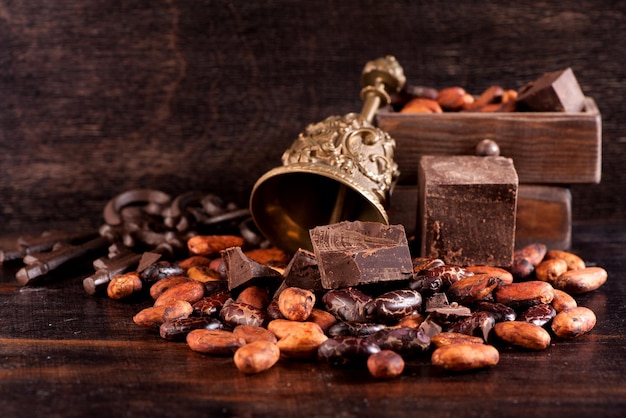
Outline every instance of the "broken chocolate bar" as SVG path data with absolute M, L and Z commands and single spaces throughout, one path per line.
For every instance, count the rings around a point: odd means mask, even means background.
M 271 279 L 282 278 L 281 273 L 269 267 L 263 265 L 247 257 L 243 252 L 240 247 L 231 247 L 221 252 L 222 257 L 227 274 L 229 291 L 254 280 L 270 278 Z
M 286 287 L 296 287 L 313 291 L 314 292 L 320 292 L 325 290 L 322 284 L 317 260 L 314 253 L 304 249 L 299 249 L 294 255 L 285 269 L 283 275 Z
M 401 280 L 410 278 L 412 273 L 412 263 L 405 231 L 402 225 L 389 226 L 378 222 L 350 221 L 345 221 L 338 223 L 314 228 L 309 231 L 314 251 L 320 270 L 322 286 L 326 289 L 334 289 L 344 287 L 388 281 Z

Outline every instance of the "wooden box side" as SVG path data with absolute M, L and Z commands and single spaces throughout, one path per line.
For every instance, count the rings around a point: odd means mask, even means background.
M 476 143 L 488 137 L 498 143 L 502 155 L 513 159 L 521 183 L 531 184 L 556 184 L 599 183 L 601 176 L 601 116 L 593 98 L 586 97 L 585 102 L 585 111 L 576 113 L 536 112 L 482 113 L 404 114 L 382 109 L 376 115 L 377 126 L 390 134 L 396 141 L 395 159 L 401 172 L 401 181 L 410 184 L 415 181 L 419 158 L 423 155 L 474 155 Z

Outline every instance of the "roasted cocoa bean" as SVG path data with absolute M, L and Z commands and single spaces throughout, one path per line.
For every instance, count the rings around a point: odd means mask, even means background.
M 313 308 L 310 315 L 307 319 L 307 321 L 315 323 L 320 326 L 320 327 L 326 334 L 333 325 L 337 323 L 335 316 L 326 311 L 317 308 Z
M 372 354 L 380 352 L 380 347 L 366 339 L 362 338 L 347 336 L 337 336 L 326 340 L 318 347 L 317 354 L 317 358 L 333 366 L 341 366 L 356 362 L 363 362 Z
M 278 298 L 278 306 L 282 315 L 285 319 L 297 321 L 303 321 L 308 318 L 315 304 L 316 298 L 314 293 L 308 290 L 295 287 L 288 287 L 281 292 Z
M 554 285 L 555 288 L 571 294 L 581 294 L 593 291 L 602 286 L 606 281 L 608 277 L 608 274 L 606 270 L 600 267 L 587 267 L 582 269 L 568 271 L 562 274 L 555 280 Z
M 405 362 L 401 356 L 393 351 L 389 350 L 381 350 L 381 351 L 370 356 L 367 361 L 367 366 L 370 373 L 373 377 L 381 379 L 388 379 L 397 377 L 401 375 L 405 366 Z
M 179 284 L 192 280 L 185 276 L 171 276 L 159 280 L 153 283 L 150 287 L 150 295 L 153 300 L 156 300 L 163 293 L 170 288 Z
M 284 267 L 289 261 L 289 255 L 282 250 L 275 247 L 270 247 L 268 248 L 259 248 L 246 251 L 244 253 L 247 257 L 258 263 L 269 266 L 274 267 Z
M 182 318 L 166 321 L 161 324 L 159 331 L 161 337 L 167 340 L 173 341 L 184 340 L 187 334 L 194 329 L 223 329 L 223 324 L 218 319 L 206 317 L 195 317 L 191 316 Z
M 193 309 L 192 305 L 188 302 L 183 300 L 177 300 L 165 306 L 164 304 L 165 308 L 163 311 L 163 321 L 169 321 L 187 317 L 193 313 Z
M 316 357 L 318 348 L 328 338 L 316 324 L 312 323 L 293 321 L 288 321 L 300 324 L 309 324 L 317 326 L 315 327 L 310 326 L 297 328 L 292 332 L 285 336 L 280 338 L 277 344 L 282 356 L 290 358 L 308 359 Z
M 220 291 L 222 292 L 217 292 L 204 297 L 196 302 L 192 304 L 195 314 L 201 316 L 213 316 L 218 314 L 227 300 L 230 299 L 230 292 L 226 291 Z
M 163 314 L 165 310 L 168 306 L 164 305 L 159 307 L 149 307 L 142 310 L 137 313 L 133 318 L 133 322 L 138 325 L 145 328 L 158 329 L 163 322 Z
M 463 343 L 457 343 L 440 347 L 434 350 L 431 357 L 431 361 L 433 365 L 451 371 L 465 371 L 478 369 L 495 366 L 499 361 L 499 352 L 495 347 L 485 344 Z
M 240 372 L 247 374 L 254 374 L 262 372 L 269 369 L 277 363 L 280 358 L 280 351 L 277 345 L 273 342 L 262 340 L 257 340 L 241 347 L 236 350 L 233 359 L 235 365 Z
M 149 283 L 154 282 L 162 279 L 167 277 L 176 276 L 183 276 L 185 273 L 184 269 L 180 266 L 176 264 L 166 261 L 159 261 L 148 266 L 143 270 L 139 274 L 142 281 Z
M 496 288 L 500 282 L 498 277 L 485 274 L 477 274 L 465 277 L 452 284 L 449 288 L 447 292 L 448 297 L 452 300 L 461 303 L 469 303 L 484 299 Z
M 448 331 L 439 333 L 431 337 L 431 344 L 436 348 L 438 348 L 447 345 L 462 343 L 466 343 L 483 344 L 485 340 L 481 337 L 479 337 L 462 333 Z
M 189 332 L 186 337 L 186 341 L 191 350 L 202 353 L 216 355 L 231 355 L 239 348 L 245 345 L 245 340 L 242 338 L 234 335 L 233 332 L 219 329 L 215 330 L 196 329 Z
M 276 300 L 272 300 L 267 307 L 266 311 L 268 319 L 268 320 L 283 319 L 285 319 L 284 318 L 278 306 L 278 301 Z
M 537 279 L 542 281 L 547 282 L 554 286 L 557 278 L 562 274 L 568 271 L 568 266 L 566 261 L 562 259 L 558 258 L 543 260 L 535 269 L 535 275 Z
M 562 311 L 557 314 L 552 321 L 551 328 L 557 337 L 568 339 L 576 338 L 587 333 L 593 329 L 596 323 L 596 315 L 591 309 L 579 306 L 578 307 Z
M 422 271 L 422 270 L 426 270 L 431 268 L 446 265 L 442 260 L 438 258 L 426 257 L 417 257 L 412 259 L 412 264 L 413 272 L 418 273 Z
M 549 347 L 551 341 L 550 334 L 542 327 L 529 322 L 517 321 L 509 321 L 505 322 L 497 323 L 494 328 L 494 332 L 497 337 L 503 341 L 509 344 L 533 350 L 543 350 Z
M 443 113 L 442 109 L 438 102 L 435 100 L 424 98 L 415 98 L 408 101 L 401 109 L 400 113 Z
M 298 333 L 302 332 L 303 330 L 313 332 L 319 333 L 323 333 L 322 329 L 315 323 L 306 321 L 304 322 L 285 320 L 287 319 L 278 319 L 268 322 L 267 329 L 274 334 L 277 338 L 281 339 L 286 337 L 291 334 Z
M 367 340 L 377 345 L 382 349 L 386 349 L 394 351 L 402 355 L 413 355 L 427 350 L 430 344 L 430 339 L 421 328 L 399 327 L 389 327 L 381 330 L 367 337 Z
M 107 287 L 107 294 L 110 299 L 119 300 L 127 298 L 141 291 L 142 287 L 142 282 L 137 272 L 130 272 L 122 274 L 116 275 L 109 283 Z
M 240 302 L 236 302 L 230 299 L 225 302 L 220 311 L 220 318 L 227 324 L 233 327 L 240 325 L 263 326 L 267 319 L 267 315 L 265 311 L 248 304 Z
M 188 239 L 187 244 L 190 253 L 194 255 L 199 255 L 207 257 L 218 256 L 222 250 L 233 247 L 241 247 L 245 244 L 245 240 L 242 237 L 234 235 L 197 235 Z
M 373 299 L 372 303 L 375 312 L 375 316 L 386 321 L 397 321 L 420 310 L 422 303 L 422 296 L 418 291 L 407 289 L 400 289 L 387 292 Z
M 332 337 L 348 336 L 357 337 L 367 337 L 387 327 L 383 324 L 373 323 L 362 323 L 351 321 L 346 321 L 342 322 L 338 322 L 328 329 L 328 335 Z
M 531 323 L 538 326 L 542 326 L 546 324 L 553 319 L 556 314 L 556 310 L 554 308 L 551 304 L 542 303 L 530 307 L 523 312 L 519 316 L 517 320 Z
M 418 327 L 425 321 L 426 317 L 423 315 L 419 313 L 415 313 L 401 319 L 398 323 L 395 324 L 395 326 L 405 326 L 413 328 L 417 328 Z
M 516 319 L 517 315 L 514 309 L 508 306 L 501 303 L 486 301 L 480 301 L 476 303 L 475 308 L 476 311 L 485 311 L 493 314 L 494 318 L 496 322 L 508 321 L 512 321 Z
M 187 269 L 187 275 L 189 278 L 202 283 L 218 281 L 223 281 L 222 275 L 216 270 L 206 265 L 200 265 L 198 266 L 194 266 Z
M 201 266 L 210 266 L 212 259 L 202 256 L 193 255 L 185 259 L 178 262 L 177 264 L 182 268 L 186 270 L 192 267 Z
M 473 96 L 471 100 L 469 99 L 467 93 L 464 88 L 457 86 L 453 86 L 442 89 L 438 91 L 437 101 L 442 109 L 450 111 L 457 111 L 461 109 L 473 101 Z
M 512 275 L 516 278 L 525 278 L 529 276 L 533 273 L 535 268 L 543 259 L 547 251 L 547 245 L 540 243 L 532 243 L 514 251 L 513 258 L 513 262 L 511 268 Z
M 567 268 L 569 270 L 580 270 L 586 268 L 586 264 L 582 258 L 577 255 L 567 251 L 559 250 L 551 250 L 546 253 L 545 258 L 546 260 L 553 259 L 560 259 L 566 262 Z
M 233 329 L 233 333 L 238 336 L 244 339 L 248 343 L 261 340 L 276 343 L 278 340 L 275 335 L 265 328 L 261 327 L 246 325 L 238 325 Z
M 479 274 L 486 274 L 498 278 L 502 284 L 509 284 L 513 282 L 513 277 L 512 273 L 504 269 L 499 267 L 478 265 L 464 267 L 466 273 Z
M 266 309 L 270 301 L 269 291 L 265 288 L 260 286 L 253 285 L 247 287 L 240 292 L 236 299 L 237 302 L 242 302 L 256 307 L 260 309 Z
M 203 298 L 205 294 L 205 288 L 203 284 L 193 280 L 192 280 L 178 284 L 166 290 L 155 300 L 154 305 L 155 307 L 167 305 L 177 300 L 184 300 L 192 304 Z
M 551 303 L 557 313 L 569 309 L 574 308 L 578 306 L 576 300 L 572 296 L 567 293 L 563 291 L 558 289 L 554 289 L 554 297 Z
M 549 283 L 535 280 L 534 281 L 518 282 L 507 285 L 501 285 L 496 287 L 493 292 L 496 302 L 502 303 L 515 309 L 521 309 L 541 303 L 550 303 L 554 297 L 554 289 Z
M 355 288 L 331 289 L 323 295 L 322 302 L 327 310 L 341 320 L 345 321 L 368 322 L 368 316 L 365 309 L 373 299 Z

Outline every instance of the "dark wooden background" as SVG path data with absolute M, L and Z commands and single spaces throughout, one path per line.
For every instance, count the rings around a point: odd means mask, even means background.
M 514 89 L 548 71 L 572 67 L 586 95 L 595 98 L 603 118 L 603 174 L 601 184 L 572 186 L 574 222 L 626 219 L 626 115 L 624 111 L 626 48 L 626 5 L 622 2 L 592 1 L 453 1 L 251 1 L 59 0 L 52 2 L 17 0 L 0 2 L 0 233 L 64 225 L 99 226 L 102 208 L 111 197 L 127 189 L 145 187 L 161 189 L 174 195 L 189 190 L 211 191 L 245 206 L 253 183 L 262 173 L 279 164 L 280 156 L 306 124 L 332 115 L 361 110 L 359 75 L 366 61 L 389 53 L 398 57 L 410 82 L 439 88 L 459 84 L 476 93 L 494 83 Z

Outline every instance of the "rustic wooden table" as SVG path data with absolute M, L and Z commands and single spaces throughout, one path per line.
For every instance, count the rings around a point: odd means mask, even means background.
M 597 313 L 598 323 L 591 333 L 572 341 L 553 340 L 551 348 L 541 352 L 530 352 L 513 349 L 502 350 L 500 363 L 492 369 L 462 374 L 451 374 L 432 368 L 427 357 L 409 360 L 403 376 L 391 381 L 376 381 L 364 370 L 335 368 L 315 362 L 280 361 L 278 365 L 264 373 L 247 377 L 236 371 L 231 358 L 209 357 L 191 351 L 185 343 L 167 342 L 155 334 L 138 328 L 132 321 L 132 316 L 147 304 L 141 301 L 124 303 L 87 295 L 80 284 L 89 271 L 75 268 L 64 272 L 54 281 L 43 286 L 19 287 L 15 280 L 15 269 L 5 266 L 0 271 L 0 414 L 4 417 L 63 416 L 215 416 L 315 416 L 362 417 L 411 415 L 524 417 L 533 416 L 623 417 L 626 412 L 626 380 L 626 224 L 615 225 L 575 226 L 572 249 L 590 264 L 602 266 L 609 271 L 609 281 L 599 290 L 577 298 L 580 304 L 591 308 Z

